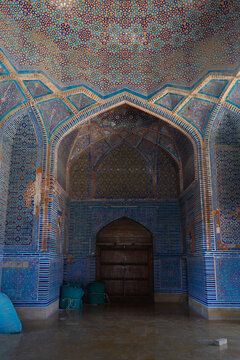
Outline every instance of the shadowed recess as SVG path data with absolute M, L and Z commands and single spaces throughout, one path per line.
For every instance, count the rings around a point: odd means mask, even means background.
M 65 189 L 65 182 L 64 177 L 67 171 L 67 161 L 69 157 L 69 186 L 68 190 L 72 199 L 104 198 L 108 199 L 113 198 L 119 199 L 132 198 L 140 199 L 155 198 L 170 199 L 179 197 L 180 188 L 184 189 L 191 184 L 195 177 L 194 164 L 194 151 L 191 142 L 183 133 L 151 115 L 127 105 L 122 105 L 113 110 L 108 111 L 92 119 L 86 124 L 81 125 L 78 130 L 74 130 L 74 137 L 71 137 L 71 133 L 64 138 L 59 147 L 58 154 L 58 180 Z M 179 173 L 180 167 L 184 172 Z

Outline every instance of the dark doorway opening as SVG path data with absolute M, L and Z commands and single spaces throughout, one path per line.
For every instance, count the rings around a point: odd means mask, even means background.
M 153 301 L 153 263 L 152 259 L 153 251 L 152 233 L 140 224 L 126 217 L 123 217 L 112 222 L 99 231 L 96 244 L 97 250 L 97 280 L 101 281 L 105 283 L 106 290 L 111 302 L 145 301 L 149 302 Z

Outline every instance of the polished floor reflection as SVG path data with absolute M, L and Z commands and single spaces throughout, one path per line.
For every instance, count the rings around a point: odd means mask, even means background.
M 0 360 L 161 360 L 214 360 L 218 359 L 227 360 L 240 360 L 240 322 L 215 321 L 211 322 L 194 316 L 190 316 L 186 308 L 175 305 L 156 304 L 152 305 L 129 304 L 117 305 L 110 304 L 103 306 L 95 306 L 85 305 L 81 311 L 61 311 L 47 321 L 29 322 L 23 322 L 23 334 L 13 335 L 0 335 Z M 220 348 L 212 345 L 212 341 L 222 337 L 228 338 L 228 346 Z

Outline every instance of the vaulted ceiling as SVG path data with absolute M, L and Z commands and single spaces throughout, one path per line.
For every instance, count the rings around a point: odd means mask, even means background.
M 127 88 L 148 95 L 166 84 L 188 87 L 192 86 L 210 70 L 233 70 L 238 67 L 240 50 L 239 42 L 240 28 L 239 24 L 240 4 L 239 0 L 120 0 L 6 0 L 0 2 L 0 46 L 18 71 L 41 71 L 59 86 L 85 85 L 98 92 L 104 94 L 120 89 Z
M 66 188 L 66 168 L 72 164 L 78 162 L 81 157 L 80 168 L 77 164 L 78 171 L 76 177 L 78 183 L 81 176 L 84 186 L 89 187 L 89 176 L 95 179 L 99 169 L 104 159 L 113 154 L 113 164 L 118 166 L 123 165 L 131 158 L 131 151 L 141 158 L 145 164 L 148 173 L 154 173 L 156 178 L 159 169 L 159 159 L 167 158 L 171 168 L 175 167 L 181 170 L 181 190 L 186 189 L 193 181 L 195 177 L 194 164 L 194 150 L 191 142 L 183 133 L 153 116 L 127 105 L 121 105 L 112 110 L 107 111 L 82 124 L 64 137 L 58 149 L 58 157 L 57 178 L 62 187 Z M 118 163 L 114 156 L 122 154 Z M 131 166 L 142 168 L 137 162 Z M 166 163 L 166 169 L 162 168 L 162 172 L 168 174 Z M 118 151 L 123 145 L 125 151 Z M 160 157 L 160 152 L 167 154 Z M 140 177 L 135 181 L 140 182 Z M 125 149 L 131 149 L 130 153 Z M 156 185 L 156 179 L 153 181 Z M 88 168 L 91 169 L 90 174 Z

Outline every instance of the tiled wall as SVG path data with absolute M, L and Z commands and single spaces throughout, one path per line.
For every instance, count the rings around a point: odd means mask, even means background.
M 205 303 L 206 298 L 205 297 L 205 260 L 203 256 L 189 256 L 188 259 L 188 292 L 190 297 L 194 299 L 203 303 Z
M 239 232 L 240 220 L 239 216 L 240 196 L 240 178 L 239 173 L 240 165 L 239 161 L 240 139 L 239 115 L 235 112 L 223 106 L 218 109 L 211 129 L 209 141 L 209 182 L 211 185 L 211 198 L 213 219 L 213 223 L 211 228 L 212 238 L 212 250 L 203 254 L 205 265 L 205 298 L 206 304 L 210 307 L 240 307 L 240 297 L 239 293 L 240 279 L 240 268 L 239 255 L 240 239 Z
M 69 248 L 69 252 L 72 258 L 70 263 L 65 263 L 65 268 L 64 281 L 79 281 L 85 286 L 88 282 L 95 279 L 95 242 L 98 231 L 107 224 L 116 219 L 125 216 L 130 218 L 142 224 L 152 232 L 153 238 L 154 274 L 154 289 L 155 293 L 181 293 L 186 292 L 186 266 L 182 251 L 183 251 L 181 235 L 180 212 L 178 201 L 174 200 L 152 201 L 93 201 L 72 201 L 70 205 Z
M 33 205 L 34 207 L 32 196 L 33 188 L 36 175 L 37 149 L 37 143 L 33 125 L 29 121 L 28 119 L 25 119 L 19 123 L 15 136 L 14 135 L 10 155 L 10 162 L 9 177 L 8 194 L 6 214 L 6 220 L 4 246 L 31 246 L 33 238 Z
M 3 247 L 4 246 L 0 245 L 0 289 L 1 291 L 2 276 L 2 266 L 3 252 Z
M 10 298 L 15 306 L 23 307 L 40 306 L 47 306 L 58 299 L 62 282 L 63 266 L 62 256 L 44 252 L 44 253 L 36 252 L 32 253 L 28 252 L 29 253 L 15 254 L 5 254 L 3 259 L 2 280 L 2 284 L 1 291 L 7 294 Z
M 20 257 L 16 256 L 12 256 L 4 257 L 4 264 L 9 267 L 4 267 L 2 271 L 2 292 L 6 293 L 10 298 L 14 302 L 31 302 L 37 300 L 39 263 L 39 259 L 35 257 L 30 257 L 25 255 Z M 10 267 L 11 265 L 14 267 Z M 23 267 L 19 267 L 22 265 Z
M 5 245 L 0 250 L 0 265 L 2 265 L 1 282 L 1 291 L 5 292 L 11 299 L 16 306 L 44 306 L 48 304 L 54 296 L 50 295 L 48 278 L 51 271 L 50 266 L 52 255 L 48 253 L 41 253 L 39 250 L 39 231 L 42 226 L 41 221 L 41 216 L 34 214 L 34 203 L 36 171 L 42 167 L 43 149 L 43 142 L 41 130 L 31 106 L 18 112 L 5 123 L 0 134 L 0 142 L 2 150 L 2 160 L 0 170 L 0 243 Z M 55 277 L 59 294 L 60 280 L 55 273 Z M 41 283 L 46 288 L 43 297 Z M 61 279 L 61 270 L 59 274 Z
M 218 206 L 220 213 L 220 241 L 225 244 L 240 244 L 240 178 L 239 174 L 240 170 L 240 132 L 239 119 L 230 112 L 225 111 L 225 112 L 216 132 L 214 148 L 216 153 L 215 157 L 216 165 L 217 190 Z
M 181 220 L 183 241 L 186 247 L 187 253 L 192 252 L 199 251 L 203 251 L 206 247 L 205 230 L 204 220 L 202 214 L 201 203 L 199 182 L 197 181 L 192 184 L 188 190 L 180 199 L 181 216 Z
M 216 252 L 212 251 L 197 255 L 188 255 L 188 281 L 189 297 L 209 307 L 240 307 L 240 294 L 239 290 L 240 278 L 240 269 L 239 254 L 232 251 Z
M 230 303 L 228 305 L 239 304 L 240 294 L 240 267 L 239 256 L 231 256 L 217 256 L 215 257 L 216 279 L 216 300 L 219 302 Z
M 2 153 L 0 172 L 0 274 L 2 290 L 10 296 L 16 306 L 45 306 L 58 299 L 64 265 L 62 260 L 64 229 L 67 221 L 69 228 L 69 259 L 65 261 L 64 272 L 65 280 L 80 281 L 84 286 L 95 277 L 95 240 L 97 232 L 105 225 L 117 218 L 127 216 L 143 224 L 152 232 L 154 241 L 154 288 L 156 293 L 183 293 L 188 291 L 190 297 L 208 306 L 239 307 L 240 303 L 239 285 L 240 281 L 239 248 L 240 244 L 239 233 L 239 119 L 232 111 L 222 108 L 219 112 L 213 129 L 214 137 L 210 142 L 211 170 L 209 181 L 212 187 L 212 196 L 214 220 L 212 243 L 213 250 L 207 249 L 206 244 L 203 207 L 204 203 L 201 180 L 194 180 L 194 168 L 188 164 L 193 161 L 193 150 L 189 143 L 184 147 L 183 135 L 178 141 L 178 136 L 171 130 L 179 149 L 182 149 L 183 177 L 184 188 L 188 187 L 179 200 L 94 200 L 72 201 L 70 205 L 70 215 L 67 209 L 67 196 L 63 189 L 57 185 L 54 177 L 50 178 L 47 237 L 47 252 L 40 252 L 39 241 L 42 231 L 46 226 L 41 214 L 33 218 L 32 184 L 35 179 L 35 170 L 42 165 L 42 150 L 41 135 L 31 110 L 20 113 L 17 119 L 10 120 L 4 129 L 4 136 L 0 138 Z M 67 138 L 60 151 L 57 171 L 60 184 L 65 189 L 65 172 L 68 154 L 66 150 L 76 137 L 75 133 Z M 13 241 L 12 235 L 19 231 L 21 235 L 20 240 Z M 27 208 L 18 213 L 16 209 L 18 205 L 22 206 L 27 204 Z M 24 131 L 23 124 L 27 124 L 27 137 Z M 216 232 L 218 217 L 220 232 Z M 11 208 L 11 202 L 16 204 L 16 208 Z M 17 217 L 23 215 L 27 217 L 22 220 Z M 31 153 L 23 153 L 31 147 Z M 1 277 L 2 258 L 4 263 Z M 16 185 L 20 187 L 15 194 Z M 25 228 L 27 222 L 32 225 Z M 2 245 L 5 241 L 4 254 Z M 65 153 L 65 158 L 60 156 Z

